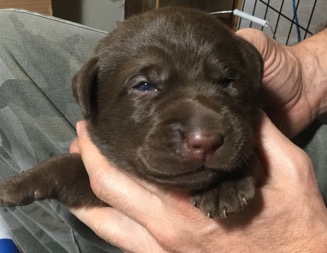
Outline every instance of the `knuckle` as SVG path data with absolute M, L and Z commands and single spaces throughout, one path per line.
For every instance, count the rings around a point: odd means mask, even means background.
M 292 158 L 292 166 L 295 167 L 299 167 L 299 166 L 303 168 L 312 168 L 313 166 L 310 158 L 307 153 L 303 150 L 299 148 L 298 147 L 296 152 L 294 152 L 295 156 L 293 160 Z
M 163 249 L 168 252 L 179 252 L 178 247 L 179 249 L 182 245 L 182 242 L 180 234 L 175 231 L 176 230 L 167 231 L 159 230 L 154 236 Z
M 120 245 L 120 237 L 112 234 L 112 226 L 106 222 L 102 222 L 104 221 L 97 223 L 97 227 L 93 228 L 93 231 L 101 238 L 107 242 L 113 245 Z
M 100 198 L 104 196 L 104 193 L 107 191 L 104 189 L 108 188 L 109 184 L 110 184 L 109 181 L 108 177 L 100 170 L 98 170 L 90 176 L 90 185 L 93 192 Z
M 312 181 L 314 177 L 314 173 L 312 161 L 311 160 L 307 153 L 306 154 L 304 150 L 297 148 L 296 152 L 293 153 L 293 155 L 292 159 L 289 159 L 289 163 L 288 167 L 296 174 L 293 177 L 293 179 L 297 179 L 300 183 L 308 182 Z

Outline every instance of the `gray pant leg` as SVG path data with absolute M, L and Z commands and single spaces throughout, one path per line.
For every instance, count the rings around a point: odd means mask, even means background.
M 98 41 L 105 33 L 74 24 L 51 18 L 25 12 L 0 10 L 0 155 L 0 178 L 6 178 L 28 168 L 49 157 L 66 152 L 75 135 L 74 125 L 80 117 L 80 112 L 73 98 L 71 90 L 71 79 L 74 74 L 91 54 Z M 69 212 L 65 207 L 55 201 L 41 201 L 24 207 L 8 208 L 0 208 L 0 212 L 10 228 L 17 243 L 24 253 L 43 253 L 53 252 L 57 253 L 98 252 L 121 252 L 97 237 L 74 217 Z

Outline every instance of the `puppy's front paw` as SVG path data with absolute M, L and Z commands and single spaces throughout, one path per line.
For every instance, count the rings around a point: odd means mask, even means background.
M 0 206 L 9 206 L 26 205 L 41 197 L 41 192 L 33 187 L 33 185 L 24 185 L 21 181 L 16 179 L 17 178 L 13 178 L 2 182 L 0 182 Z
M 191 198 L 193 205 L 201 209 L 208 218 L 213 218 L 218 217 L 225 218 L 229 215 L 233 213 L 237 212 L 245 208 L 245 207 L 252 198 L 254 198 L 255 192 L 255 180 L 251 177 L 246 177 L 233 181 L 233 180 L 220 183 L 217 187 L 210 189 L 206 191 L 200 192 L 195 193 Z

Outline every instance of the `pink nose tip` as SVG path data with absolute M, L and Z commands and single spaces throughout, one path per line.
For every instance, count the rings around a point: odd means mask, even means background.
M 186 143 L 187 151 L 188 155 L 193 157 L 196 159 L 204 159 L 205 157 L 208 153 L 212 153 L 219 149 L 223 144 L 223 137 L 221 134 L 212 132 L 204 131 L 195 131 L 187 134 L 185 139 Z

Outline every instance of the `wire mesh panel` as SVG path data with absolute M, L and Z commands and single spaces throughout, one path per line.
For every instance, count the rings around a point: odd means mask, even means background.
M 263 28 L 243 18 L 240 19 L 238 28 L 252 27 L 264 30 L 267 34 L 271 36 L 275 33 L 276 40 L 287 45 L 292 45 L 310 36 L 319 30 L 327 22 L 327 1 L 325 0 L 268 0 L 244 0 L 242 7 L 243 11 L 266 20 L 268 21 L 272 28 Z

